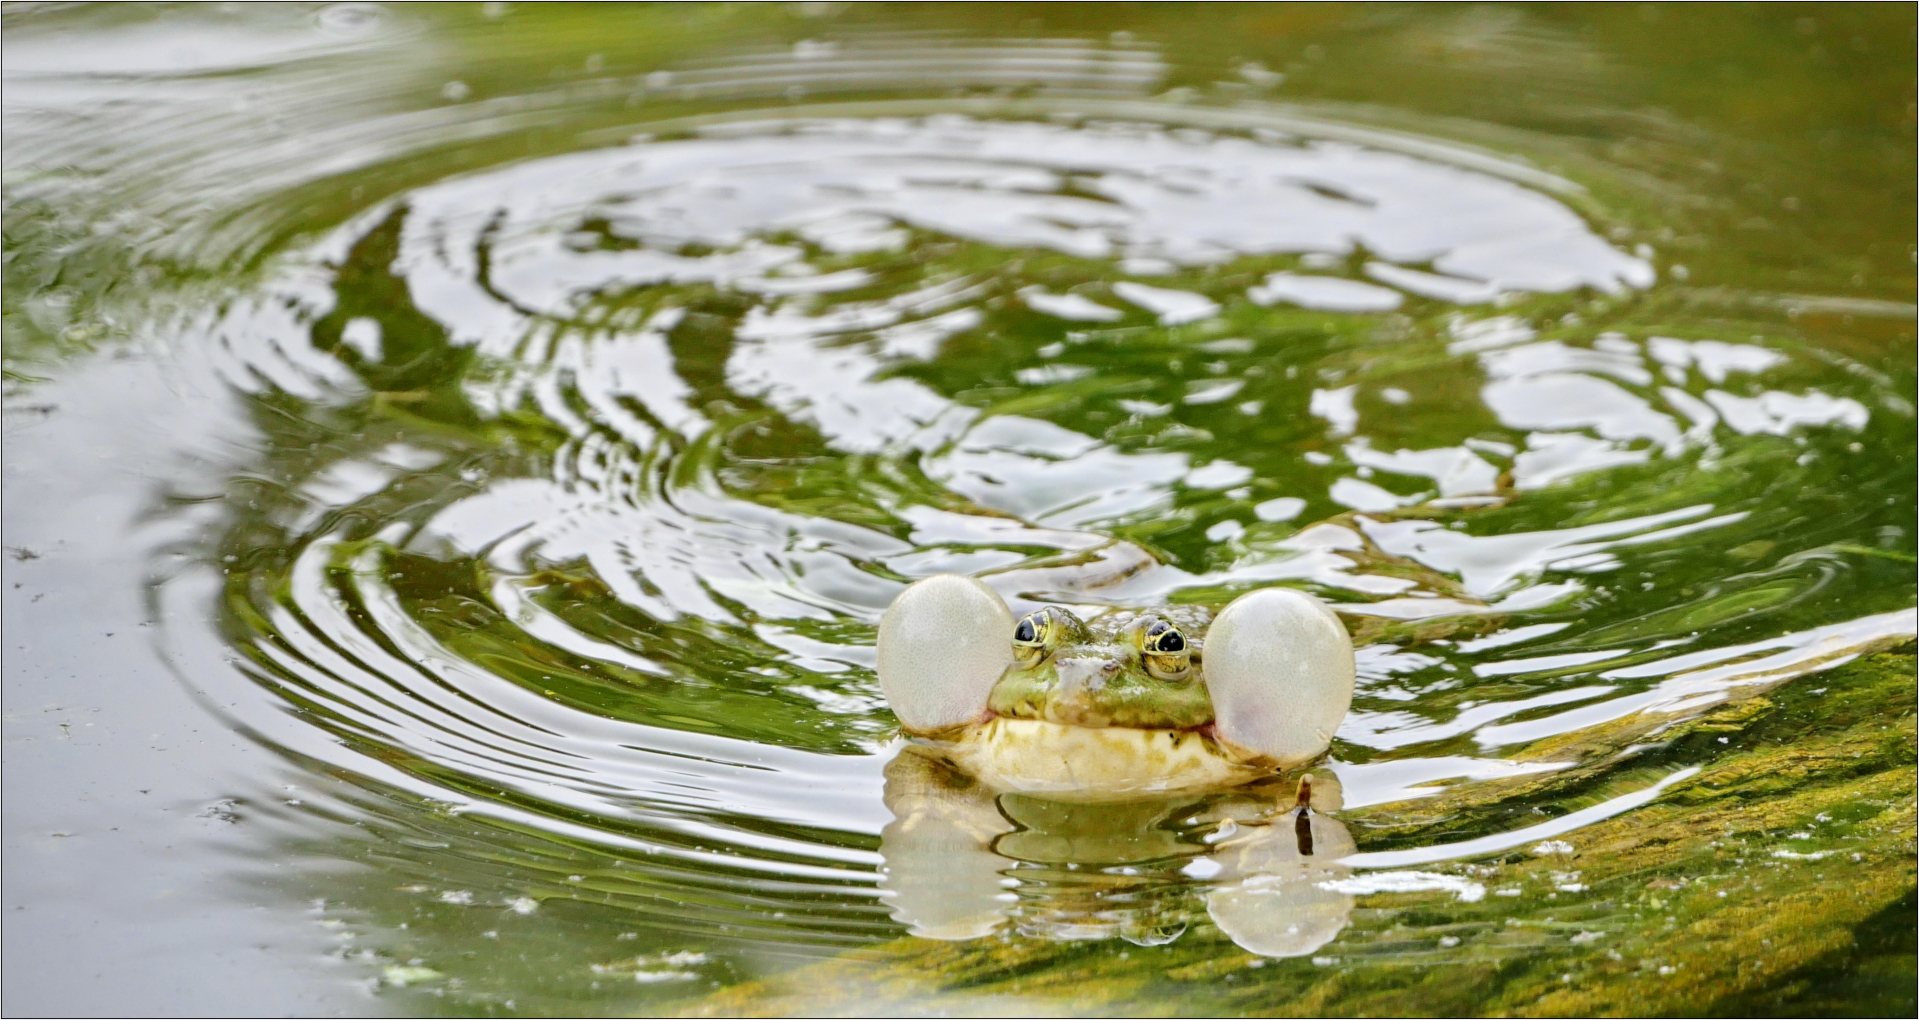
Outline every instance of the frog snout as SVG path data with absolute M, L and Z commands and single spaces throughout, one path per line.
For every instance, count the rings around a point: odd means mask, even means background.
M 1046 717 L 1052 721 L 1070 725 L 1091 726 L 1105 725 L 1106 721 L 1094 698 L 1122 668 L 1121 663 L 1107 658 L 1085 657 L 1063 657 L 1055 660 L 1057 682 L 1046 709 Z
M 1055 660 L 1058 679 L 1058 691 L 1063 694 L 1080 691 L 1096 692 L 1104 688 L 1106 682 L 1120 671 L 1122 663 L 1104 658 L 1071 657 Z

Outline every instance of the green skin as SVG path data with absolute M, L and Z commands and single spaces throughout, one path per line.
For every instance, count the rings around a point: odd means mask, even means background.
M 1212 703 L 1204 681 L 1203 646 L 1215 610 L 1201 605 L 1171 605 L 1148 610 L 1114 610 L 1085 623 L 1059 607 L 1045 607 L 1021 620 L 1035 622 L 1034 642 L 1013 641 L 1017 658 L 989 694 L 989 709 L 999 717 L 1042 720 L 1084 727 L 1128 727 L 1146 729 L 1204 729 L 1214 722 Z M 1366 617 L 1344 619 L 1356 646 L 1382 641 L 1409 647 L 1438 638 L 1456 638 L 1498 629 L 1505 619 L 1492 613 L 1406 622 Z M 1322 522 L 1349 528 L 1364 546 L 1340 553 L 1364 572 L 1414 581 L 1419 590 L 1463 602 L 1478 602 L 1452 578 L 1378 549 L 1355 526 L 1356 513 L 1345 513 Z M 1178 676 L 1153 676 L 1149 632 L 1162 621 L 1180 632 L 1185 655 L 1156 657 L 1159 665 L 1184 667 Z M 1425 514 L 1418 509 L 1368 516 L 1381 519 L 1419 518 Z
M 1043 608 L 1020 621 L 1034 626 L 1034 641 L 1015 641 L 1015 653 L 1024 657 L 1010 666 L 989 696 L 989 708 L 1000 717 L 1042 720 L 1084 727 L 1126 727 L 1148 729 L 1197 729 L 1213 723 L 1213 707 L 1203 679 L 1203 636 L 1214 614 L 1200 606 L 1174 606 L 1145 611 L 1114 611 L 1084 623 L 1058 607 Z M 1185 646 L 1172 654 L 1156 654 L 1149 644 Z

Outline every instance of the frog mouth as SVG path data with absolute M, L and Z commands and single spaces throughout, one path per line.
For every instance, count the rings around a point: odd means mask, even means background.
M 1269 588 L 1242 594 L 1217 615 L 1207 633 L 1204 683 L 1214 709 L 1213 731 L 1204 738 L 1217 743 L 1234 761 L 1291 765 L 1310 760 L 1326 750 L 1350 706 L 1356 672 L 1351 641 L 1337 617 L 1313 596 L 1287 589 Z M 1034 721 L 1077 731 L 1117 730 L 1162 734 L 1188 731 L 1084 725 L 1068 715 L 1042 720 L 996 718 L 988 709 L 992 690 L 1013 662 L 1014 618 L 1002 598 L 980 581 L 957 575 L 937 575 L 909 585 L 886 610 L 879 629 L 878 674 L 884 694 L 906 732 L 926 737 Z M 1092 658 L 1070 668 L 1087 685 L 1107 666 Z M 1145 768 L 1155 759 L 1134 757 Z
M 1051 721 L 997 717 L 956 731 L 942 740 L 925 742 L 930 751 L 995 789 L 1071 801 L 1116 801 L 1241 785 L 1270 773 L 1263 760 L 1244 760 L 1213 734 L 1212 727 L 1169 729 L 1109 726 L 1087 727 Z

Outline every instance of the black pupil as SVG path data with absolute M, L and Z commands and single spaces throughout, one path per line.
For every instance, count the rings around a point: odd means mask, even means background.
M 1036 640 L 1036 632 L 1033 622 L 1030 618 L 1021 621 L 1016 629 L 1015 640 L 1022 642 L 1032 642 Z
M 1170 631 L 1159 636 L 1157 642 L 1157 648 L 1163 652 L 1178 652 L 1185 648 L 1183 637 L 1178 631 Z

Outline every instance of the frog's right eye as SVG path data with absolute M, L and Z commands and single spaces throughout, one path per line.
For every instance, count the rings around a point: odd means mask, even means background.
M 1058 629 L 1050 618 L 1050 609 L 1041 609 L 1020 619 L 1014 631 L 1013 640 L 1013 654 L 1020 663 L 1036 662 L 1051 650 L 1051 646 L 1056 645 L 1056 633 Z
M 1012 647 L 1015 658 L 1021 664 L 1029 665 L 1037 662 L 1055 651 L 1068 640 L 1077 637 L 1084 637 L 1084 632 L 1076 617 L 1059 607 L 1047 606 L 1032 612 L 1021 618 L 1014 629 Z

